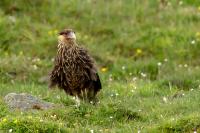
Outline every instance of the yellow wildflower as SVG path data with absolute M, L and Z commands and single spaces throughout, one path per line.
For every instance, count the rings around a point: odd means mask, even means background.
M 103 72 L 105 72 L 109 69 L 106 67 L 102 67 L 101 70 Z
M 17 118 L 15 121 L 14 119 L 14 123 L 17 124 L 18 122 Z
M 23 51 L 20 51 L 19 55 L 23 55 Z
M 6 122 L 7 122 L 7 119 L 5 118 L 1 121 Z
M 136 53 L 139 54 L 143 53 L 142 52 L 142 49 L 138 49 L 140 48 L 136 49 Z
M 28 119 L 32 119 L 32 116 L 28 116 Z
M 8 52 L 5 52 L 4 55 L 7 56 L 8 56 Z
M 52 35 L 54 33 L 52 31 L 48 31 L 48 35 Z
M 57 34 L 58 32 L 58 30 L 56 28 L 54 31 L 54 34 Z
M 200 38 L 200 32 L 198 32 L 194 35 L 198 38 Z

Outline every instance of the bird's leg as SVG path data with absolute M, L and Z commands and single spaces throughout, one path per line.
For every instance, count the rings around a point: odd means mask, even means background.
M 80 100 L 78 96 L 76 95 L 75 97 L 76 107 L 79 107 L 80 105 Z

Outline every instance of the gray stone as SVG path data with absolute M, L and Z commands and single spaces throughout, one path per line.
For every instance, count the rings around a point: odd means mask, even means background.
M 55 104 L 48 102 L 46 102 L 38 98 L 26 93 L 17 94 L 15 93 L 11 93 L 7 94 L 4 98 L 5 103 L 6 103 L 10 109 L 18 109 L 22 111 L 31 110 L 41 110 L 50 109 L 55 107 Z

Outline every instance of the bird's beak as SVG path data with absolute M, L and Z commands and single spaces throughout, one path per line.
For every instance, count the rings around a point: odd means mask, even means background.
M 69 32 L 71 33 L 68 33 L 66 37 L 72 39 L 76 39 L 76 36 L 74 32 Z

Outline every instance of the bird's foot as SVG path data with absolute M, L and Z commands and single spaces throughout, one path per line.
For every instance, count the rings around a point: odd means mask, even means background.
M 78 96 L 75 97 L 75 102 L 76 102 L 75 106 L 78 107 L 80 106 L 80 98 L 79 100 Z

